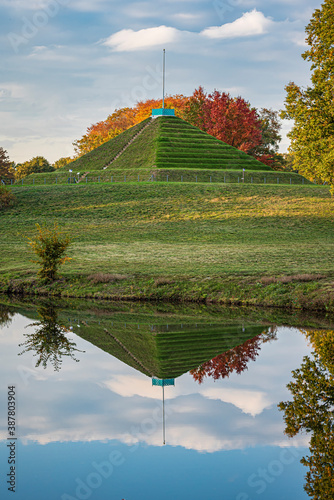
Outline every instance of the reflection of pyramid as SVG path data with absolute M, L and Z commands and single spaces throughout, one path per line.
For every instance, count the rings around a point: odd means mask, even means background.
M 232 326 L 201 324 L 144 325 L 117 323 L 113 322 L 108 328 L 99 327 L 95 324 L 93 328 L 86 324 L 81 326 L 80 331 L 75 331 L 78 335 L 150 377 L 158 379 L 174 379 L 218 355 L 233 348 L 258 335 L 264 331 L 263 326 L 251 326 L 243 327 L 238 324 Z

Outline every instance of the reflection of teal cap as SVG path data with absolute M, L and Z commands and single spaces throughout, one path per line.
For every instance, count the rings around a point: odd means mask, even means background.
M 152 378 L 152 386 L 174 386 L 175 384 L 175 379 L 162 379 Z
M 152 118 L 154 118 L 162 116 L 175 116 L 175 110 L 173 109 L 160 108 L 158 109 L 152 109 Z

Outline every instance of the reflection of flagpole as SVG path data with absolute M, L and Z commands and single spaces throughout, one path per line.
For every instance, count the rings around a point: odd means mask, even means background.
M 162 386 L 163 394 L 163 442 L 164 446 L 166 444 L 165 437 L 165 413 L 164 396 L 164 385 Z
M 161 386 L 162 388 L 162 419 L 163 439 L 163 445 L 167 444 L 166 443 L 165 414 L 165 406 L 164 387 L 167 386 L 174 386 L 175 384 L 175 380 L 173 379 L 160 379 L 153 377 L 152 378 L 152 386 Z

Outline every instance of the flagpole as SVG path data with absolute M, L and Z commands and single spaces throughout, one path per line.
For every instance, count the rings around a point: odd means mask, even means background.
M 164 109 L 164 105 L 165 89 L 165 49 L 163 49 L 163 96 L 162 105 L 162 109 Z

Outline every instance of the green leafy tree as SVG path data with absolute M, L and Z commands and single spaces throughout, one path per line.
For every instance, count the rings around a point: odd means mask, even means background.
M 0 181 L 8 182 L 9 181 L 13 179 L 14 179 L 14 172 L 12 166 L 13 165 L 10 161 L 8 156 L 7 151 L 0 147 Z
M 71 260 L 65 253 L 71 242 L 69 236 L 65 235 L 58 229 L 58 225 L 55 223 L 53 228 L 49 229 L 36 224 L 37 230 L 37 234 L 32 238 L 28 238 L 28 243 L 34 253 L 37 255 L 38 259 L 33 261 L 41 265 L 38 275 L 44 283 L 52 283 L 57 277 L 58 268 L 67 261 Z
M 199 85 L 199 88 L 194 90 L 193 94 L 188 100 L 186 104 L 184 109 L 182 118 L 202 130 L 206 130 L 205 119 L 205 104 L 207 99 L 207 95 L 203 87 Z
M 42 367 L 47 368 L 48 363 L 51 363 L 55 371 L 60 371 L 63 356 L 69 357 L 77 362 L 79 361 L 74 354 L 76 352 L 84 352 L 77 349 L 75 343 L 68 339 L 67 334 L 71 331 L 58 323 L 57 312 L 53 305 L 47 304 L 39 307 L 38 312 L 41 320 L 28 326 L 36 327 L 34 332 L 30 334 L 25 334 L 26 341 L 19 346 L 25 349 L 18 355 L 22 355 L 27 352 L 32 351 L 38 357 L 35 367 L 44 366 Z
M 72 162 L 73 161 L 75 160 L 70 157 L 62 157 L 60 158 L 52 164 L 52 166 L 54 169 L 58 169 L 63 167 Z
M 292 372 L 294 380 L 287 385 L 293 397 L 292 401 L 282 402 L 277 406 L 284 412 L 284 418 L 286 426 L 285 433 L 291 437 L 304 430 L 311 434 L 310 447 L 310 455 L 302 458 L 301 463 L 307 467 L 305 490 L 314 500 L 329 500 L 334 498 L 334 379 L 334 359 L 333 355 L 334 347 L 334 330 L 321 330 L 319 331 L 304 331 L 315 349 L 311 356 L 304 357 L 303 362 L 300 368 Z
M 50 172 L 54 171 L 56 169 L 51 166 L 49 162 L 42 156 L 37 156 L 26 162 L 16 165 L 15 170 L 15 176 L 18 181 L 25 177 L 33 173 Z
M 281 127 L 281 122 L 279 118 L 279 112 L 271 109 L 264 108 L 257 110 L 258 118 L 260 119 L 261 127 L 261 143 L 249 152 L 249 153 L 260 161 L 277 169 L 282 169 L 284 162 L 283 156 L 278 153 L 281 137 L 280 133 Z
M 294 120 L 293 128 L 288 135 L 291 139 L 290 152 L 294 154 L 294 166 L 299 172 L 313 181 L 330 184 L 332 193 L 334 193 L 334 70 L 334 4 L 332 0 L 325 0 L 320 9 L 316 9 L 306 29 L 306 40 L 309 47 L 303 54 L 303 58 L 311 63 L 311 85 L 304 89 L 291 81 L 286 87 L 287 96 L 285 102 L 285 108 L 281 114 L 282 118 Z

